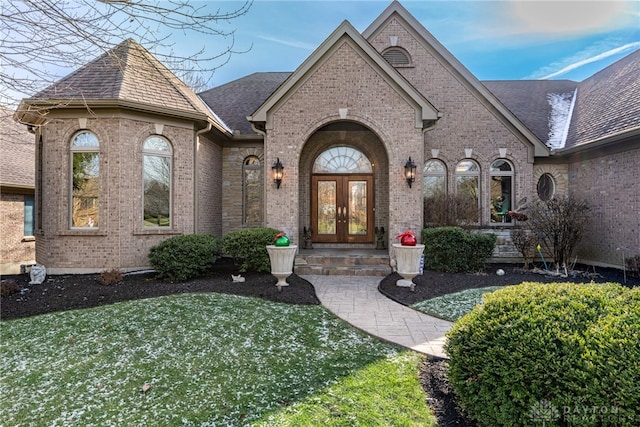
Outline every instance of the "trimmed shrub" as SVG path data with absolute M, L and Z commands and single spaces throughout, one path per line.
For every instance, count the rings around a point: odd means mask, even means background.
M 422 229 L 422 242 L 425 246 L 424 252 L 425 258 L 425 267 L 432 270 L 448 272 L 474 272 L 482 270 L 488 258 L 492 256 L 496 242 L 495 234 L 474 233 L 468 232 L 458 227 L 438 227 Z
M 456 394 L 457 402 L 466 414 L 481 426 L 547 425 L 552 426 L 635 426 L 640 418 L 640 290 L 626 288 L 617 284 L 551 284 L 525 283 L 485 295 L 485 302 L 458 321 L 448 333 L 445 349 L 450 358 L 448 377 Z
M 100 273 L 99 281 L 101 285 L 108 286 L 114 285 L 122 283 L 123 279 L 123 275 L 121 271 L 117 269 L 112 269 L 110 270 L 106 270 Z
M 251 271 L 266 272 L 270 272 L 270 261 L 268 253 L 266 249 L 266 245 L 274 244 L 274 236 L 282 231 L 272 228 L 254 228 L 250 229 L 238 230 L 230 233 L 223 238 L 222 246 L 224 254 L 232 257 L 235 264 L 241 272 Z
M 219 242 L 214 236 L 206 234 L 187 234 L 170 238 L 151 248 L 148 256 L 153 268 L 157 271 L 159 278 L 168 280 L 172 282 L 181 282 L 201 275 L 211 268 L 217 259 L 219 254 Z
M 2 279 L 4 280 L 0 280 L 0 296 L 4 297 L 9 296 L 20 291 L 20 288 L 17 281 L 10 279 Z

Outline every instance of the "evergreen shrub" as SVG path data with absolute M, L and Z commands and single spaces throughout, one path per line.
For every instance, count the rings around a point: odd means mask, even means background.
M 207 234 L 185 234 L 170 238 L 151 248 L 148 257 L 159 278 L 173 282 L 181 282 L 202 275 L 213 266 L 219 255 L 219 241 L 215 236 Z
M 448 376 L 460 408 L 481 426 L 543 425 L 548 426 L 637 426 L 640 419 L 640 299 L 640 288 L 629 289 L 617 284 L 554 284 L 526 283 L 486 294 L 484 303 L 459 320 L 447 334 L 445 350 L 450 358 Z
M 448 272 L 476 272 L 482 270 L 487 260 L 492 256 L 496 242 L 496 235 L 489 233 L 473 233 L 466 231 L 459 227 L 445 227 L 427 228 L 422 230 L 422 242 L 425 246 L 424 252 L 425 260 L 425 268 L 432 270 Z
M 266 246 L 274 243 L 274 237 L 281 231 L 273 228 L 253 228 L 234 231 L 224 237 L 222 243 L 222 249 L 224 254 L 232 257 L 235 264 L 241 272 L 251 271 L 262 272 L 270 272 L 270 261 Z

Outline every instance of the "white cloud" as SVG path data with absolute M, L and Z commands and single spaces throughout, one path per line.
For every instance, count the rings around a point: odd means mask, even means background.
M 256 35 L 257 38 L 267 41 L 272 42 L 283 45 L 302 49 L 312 51 L 317 48 L 316 44 L 301 42 L 303 41 L 289 40 L 283 39 L 271 36 L 260 35 Z
M 582 51 L 572 56 L 561 61 L 556 62 L 535 72 L 527 78 L 542 79 L 551 79 L 567 73 L 585 65 L 591 63 L 607 58 L 611 56 L 628 52 L 640 48 L 640 42 L 633 42 L 603 51 L 596 46 Z
M 608 31 L 628 25 L 629 11 L 637 11 L 637 3 L 633 1 L 511 1 L 507 3 L 508 13 L 513 18 L 512 25 L 523 33 L 552 35 L 557 34 L 584 34 L 602 31 Z

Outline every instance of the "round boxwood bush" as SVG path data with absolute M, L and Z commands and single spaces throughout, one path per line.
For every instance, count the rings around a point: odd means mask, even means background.
M 617 284 L 545 284 L 525 283 L 485 295 L 485 301 L 457 322 L 449 332 L 445 350 L 450 357 L 448 376 L 456 395 L 457 402 L 466 414 L 481 426 L 519 426 L 523 425 L 570 426 L 637 426 L 640 416 L 640 288 L 629 289 Z
M 251 271 L 266 272 L 270 272 L 270 261 L 266 246 L 274 243 L 274 237 L 281 231 L 273 228 L 253 228 L 238 230 L 230 233 L 223 238 L 222 245 L 223 254 L 233 257 L 234 262 L 241 272 Z
M 148 257 L 159 278 L 175 282 L 181 282 L 201 275 L 211 268 L 217 259 L 219 254 L 219 242 L 215 236 L 206 234 L 186 234 L 172 237 L 151 248 Z

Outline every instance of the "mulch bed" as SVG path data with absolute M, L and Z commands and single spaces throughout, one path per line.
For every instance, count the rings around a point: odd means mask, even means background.
M 122 301 L 162 296 L 180 293 L 213 292 L 255 297 L 281 303 L 310 305 L 320 303 L 311 284 L 294 274 L 287 279 L 290 286 L 278 291 L 275 277 L 266 273 L 243 273 L 246 282 L 233 282 L 230 274 L 239 274 L 230 259 L 222 258 L 216 264 L 212 272 L 204 277 L 181 283 L 168 283 L 157 280 L 152 272 L 125 275 L 122 283 L 108 286 L 100 284 L 99 275 L 71 275 L 49 276 L 42 285 L 29 285 L 29 275 L 6 276 L 1 279 L 12 281 L 23 291 L 0 298 L 0 319 L 7 320 L 60 311 L 94 307 Z M 488 265 L 483 273 L 473 274 L 457 273 L 457 274 L 428 271 L 414 279 L 416 285 L 414 293 L 408 288 L 396 287 L 395 282 L 402 277 L 394 273 L 381 280 L 379 287 L 380 292 L 401 304 L 410 305 L 423 300 L 467 289 L 491 286 L 517 284 L 526 281 L 546 282 L 569 281 L 581 283 L 610 281 L 623 283 L 622 271 L 613 269 L 595 268 L 583 266 L 581 271 L 590 272 L 565 279 L 532 273 L 510 264 L 502 265 Z M 430 407 L 437 417 L 440 426 L 475 426 L 472 422 L 460 414 L 446 376 L 447 360 L 428 356 L 420 370 L 421 383 L 427 394 Z M 640 279 L 627 277 L 627 287 L 640 286 Z M 506 275 L 496 276 L 497 269 L 503 269 Z

